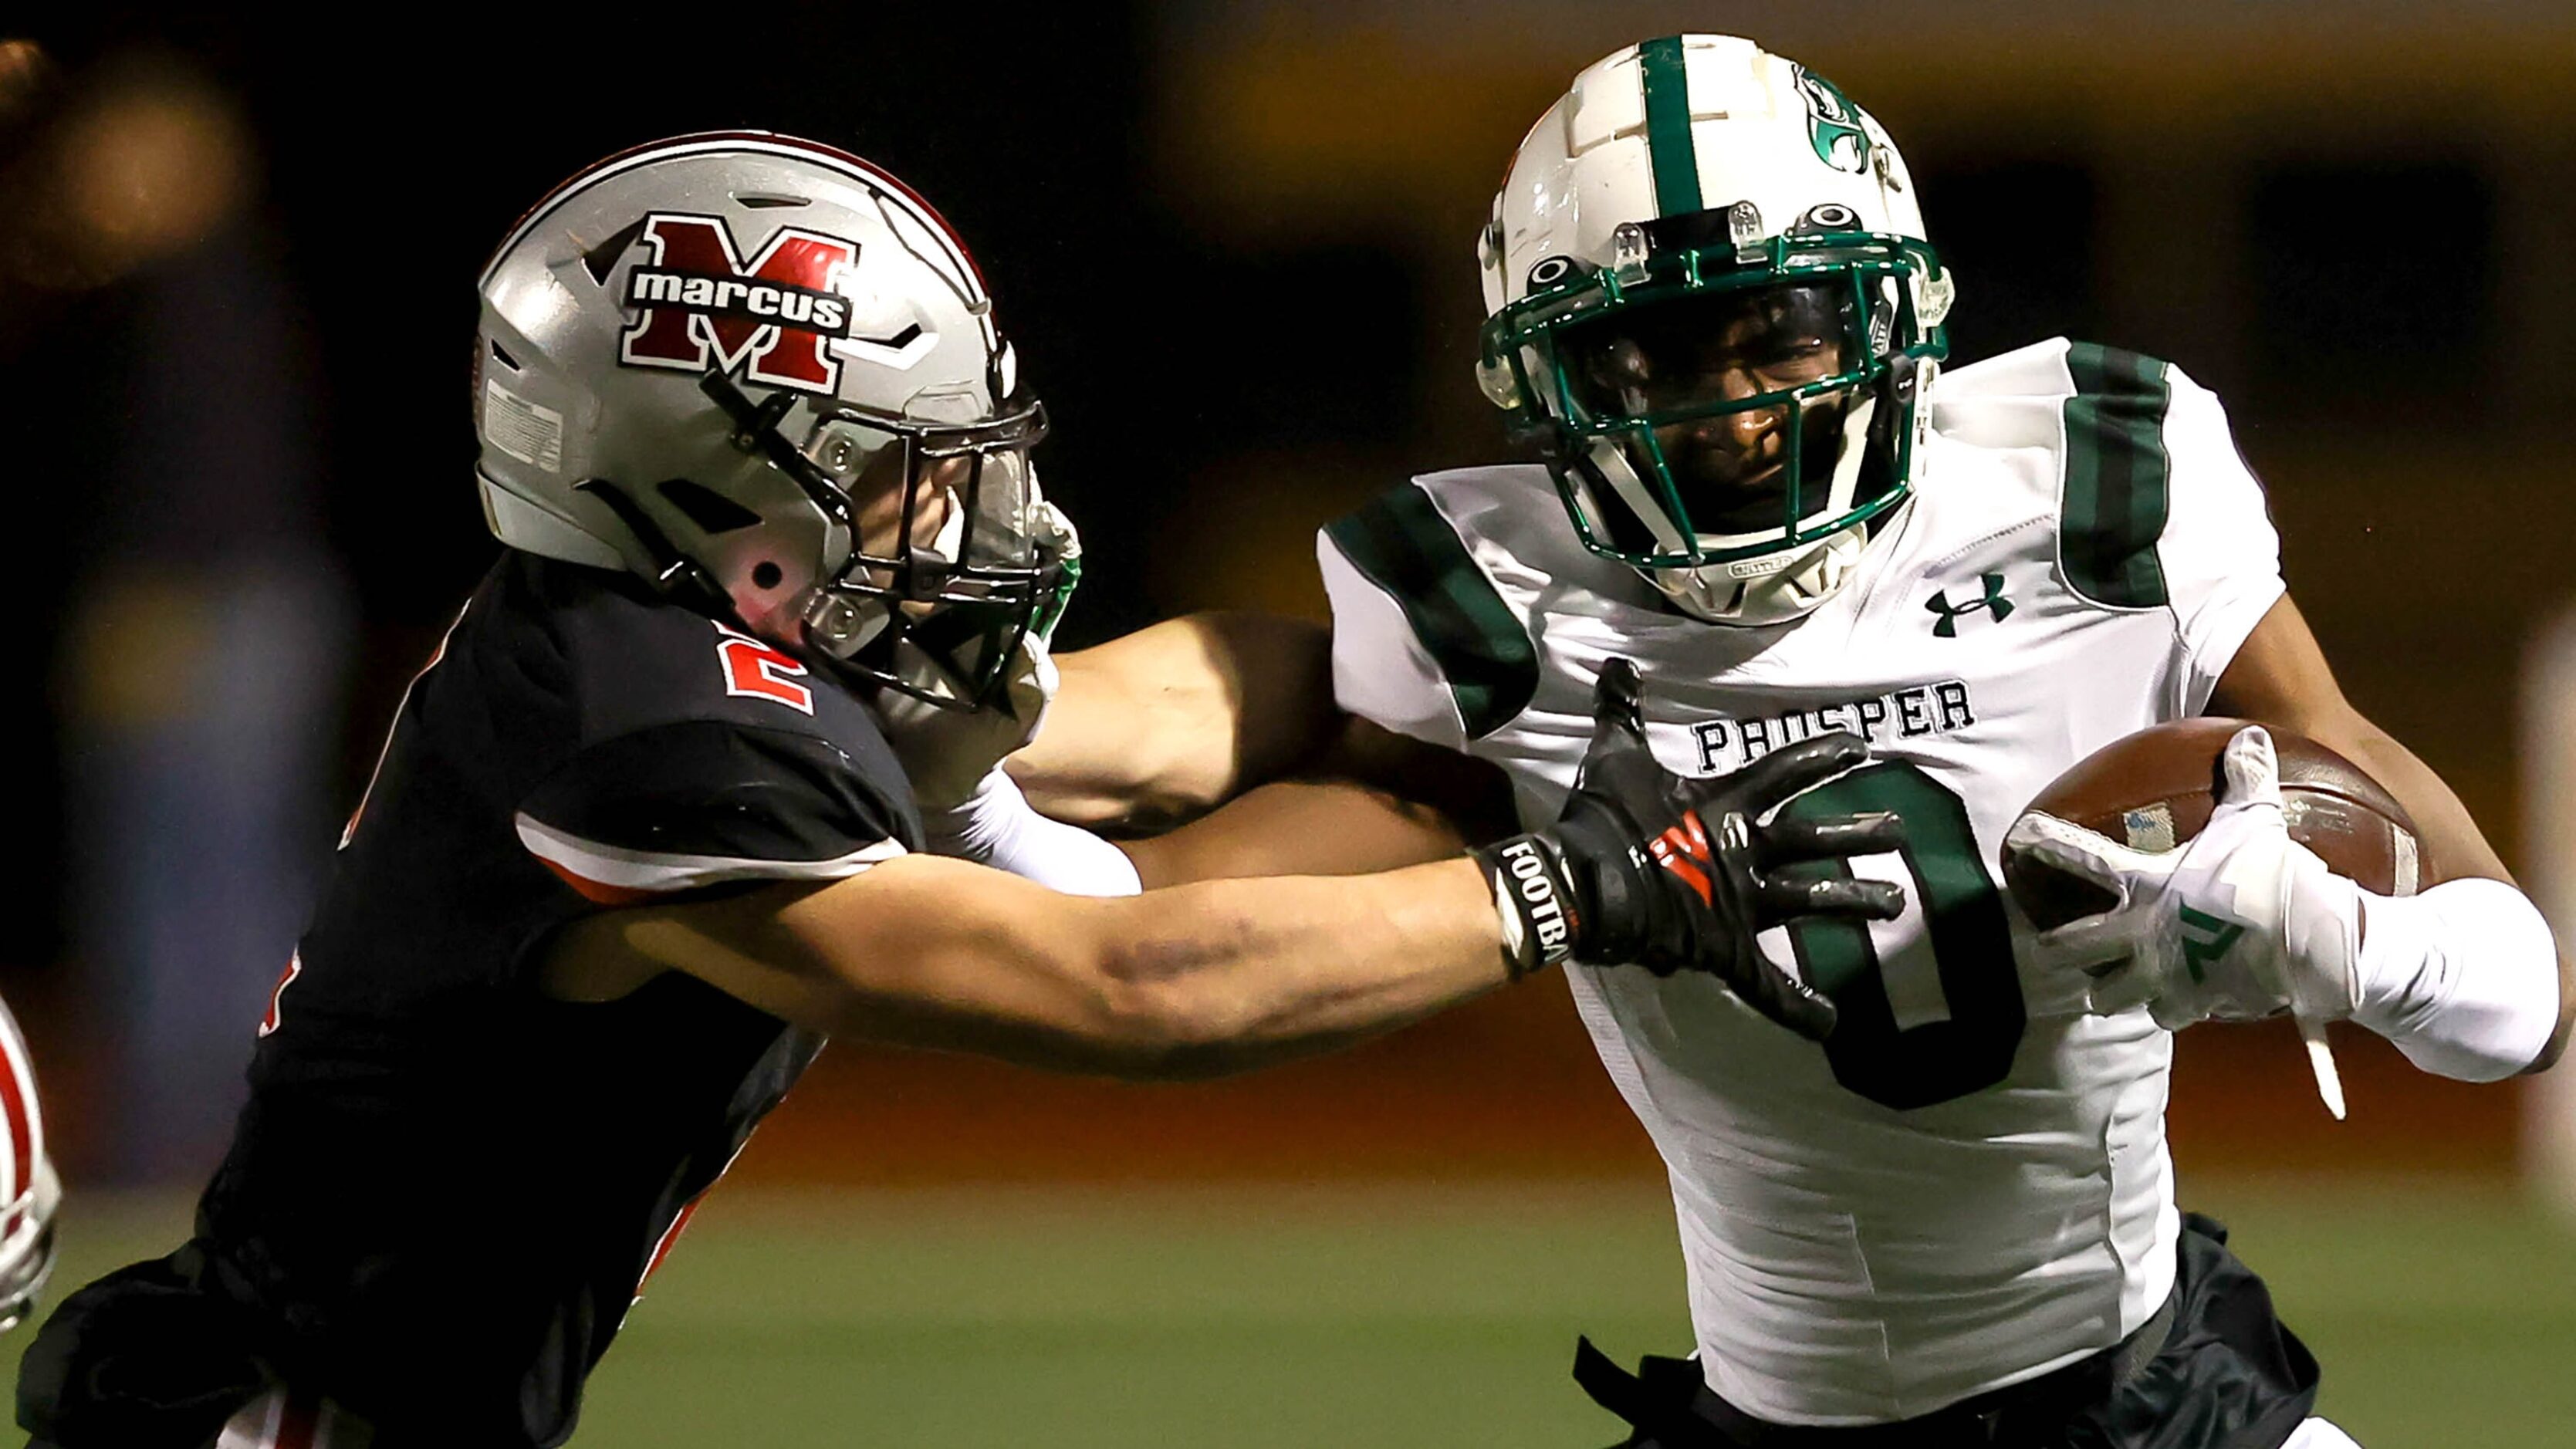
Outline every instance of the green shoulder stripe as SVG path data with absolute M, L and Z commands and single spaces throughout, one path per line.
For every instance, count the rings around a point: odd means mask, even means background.
M 2154 608 L 2168 603 L 2167 583 L 2156 549 L 2169 514 L 2170 459 L 2161 434 L 2172 396 L 2166 365 L 2154 359 L 2086 343 L 2074 343 L 2066 355 L 2075 390 L 2064 405 L 2066 452 L 2059 555 L 2068 586 L 2084 598 L 2115 608 Z
M 1351 565 L 1398 603 L 1416 636 L 1442 671 L 1470 740 L 1487 735 L 1520 713 L 1529 704 L 1538 684 L 1536 653 L 1525 625 L 1478 566 L 1466 546 L 1422 490 L 1409 484 L 1392 489 L 1328 526 L 1326 532 Z

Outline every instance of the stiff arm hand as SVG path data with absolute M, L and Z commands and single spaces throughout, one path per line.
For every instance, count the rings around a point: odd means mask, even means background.
M 1636 964 L 1663 975 L 1688 969 L 1713 974 L 1746 1003 L 1799 1034 L 1821 1040 L 1834 1029 L 1832 1002 L 1769 959 L 1756 942 L 1758 932 L 1810 915 L 1890 920 L 1902 910 L 1903 889 L 1891 883 L 1847 878 L 1799 879 L 1778 870 L 1782 865 L 1893 851 L 1902 843 L 1902 822 L 1885 813 L 1796 821 L 1766 820 L 1784 801 L 1865 761 L 1868 746 L 1858 737 L 1841 731 L 1778 750 L 1731 774 L 1691 780 L 1666 771 L 1647 748 L 1639 715 L 1640 676 L 1631 660 L 1612 658 L 1596 684 L 1594 733 L 1562 812 L 1554 825 L 1476 851 L 1491 875 L 1516 971 L 1534 970 L 1566 957 L 1602 964 Z

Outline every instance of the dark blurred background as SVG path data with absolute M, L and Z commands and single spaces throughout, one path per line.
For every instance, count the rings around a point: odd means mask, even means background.
M 0 987 L 29 1020 L 76 1181 L 196 1180 L 220 1146 L 251 1030 L 406 679 L 493 554 L 469 489 L 468 358 L 477 267 L 520 209 L 591 158 L 661 134 L 740 125 L 798 132 L 865 153 L 931 196 L 974 247 L 1057 427 L 1040 460 L 1095 559 L 1066 638 L 1092 642 L 1176 611 L 1221 604 L 1320 612 L 1308 541 L 1315 524 L 1412 471 L 1498 456 L 1499 430 L 1468 375 L 1478 304 L 1469 243 L 1517 138 L 1582 65 L 1625 41 L 1678 29 L 1739 29 L 1829 75 L 1882 118 L 1912 161 L 1934 238 L 1961 277 L 1955 361 L 2065 333 L 2170 357 L 2230 401 L 2242 447 L 2270 483 L 2292 585 L 2358 702 L 2444 773 L 2514 859 L 2523 838 L 2515 745 L 2519 656 L 2533 623 L 2568 599 L 2576 310 L 2576 25 L 2564 4 L 2103 4 L 1506 4 L 1093 4 L 1039 9 L 781 4 L 687 11 L 527 9 L 319 24 L 299 13 L 51 5 L 1 21 L 0 418 L 20 623 L 0 645 L 0 706 L 17 725 L 15 931 L 0 950 Z M 748 1161 L 753 1175 L 849 1181 L 1380 1172 L 1653 1176 L 1653 1162 L 1552 988 L 1514 993 L 1346 1058 L 1223 1086 L 1163 1091 L 1050 1081 L 970 1063 L 836 1051 Z M 2355 1041 L 2356 1122 L 2320 1134 L 2294 1046 L 2260 1031 L 2190 1033 L 2175 1108 L 2184 1162 L 2512 1170 L 2519 1095 L 2429 1082 Z

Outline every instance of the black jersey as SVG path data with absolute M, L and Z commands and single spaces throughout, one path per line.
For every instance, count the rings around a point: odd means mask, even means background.
M 365 801 L 344 836 L 331 883 L 259 1029 L 249 1104 L 200 1208 L 197 1237 L 181 1255 L 127 1272 L 234 1327 L 268 1378 L 327 1395 L 377 1426 L 377 1445 L 552 1446 L 570 1434 L 581 1385 L 685 1214 L 814 1055 L 821 1041 L 677 972 L 605 1005 L 556 1002 L 531 984 L 539 944 L 564 923 L 608 906 L 753 880 L 841 878 L 920 845 L 921 826 L 903 775 L 862 703 L 780 651 L 656 598 L 628 577 L 511 553 L 489 575 L 404 703 Z M 85 1298 L 116 1296 L 110 1279 L 67 1302 L 29 1362 L 20 1410 L 40 1436 L 79 1449 L 83 1359 L 150 1354 Z M 161 1362 L 126 1374 L 127 1381 L 211 1367 Z

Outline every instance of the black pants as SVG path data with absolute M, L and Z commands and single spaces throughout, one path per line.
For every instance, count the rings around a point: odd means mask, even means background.
M 2225 1246 L 2226 1230 L 2210 1219 L 2187 1213 L 2178 1247 L 2178 1276 L 2169 1307 L 2140 1336 L 2163 1330 L 2160 1343 L 2128 1343 L 2033 1379 L 1906 1421 L 1852 1428 L 1788 1426 L 1759 1421 L 1708 1389 L 1696 1361 L 1648 1358 L 1635 1376 L 1620 1371 L 1585 1343 L 1579 1345 L 1576 1377 L 1593 1397 L 1637 1430 L 1619 1449 L 2278 1449 L 2312 1412 L 2320 1373 L 2311 1354 L 2276 1317 L 2266 1287 Z

